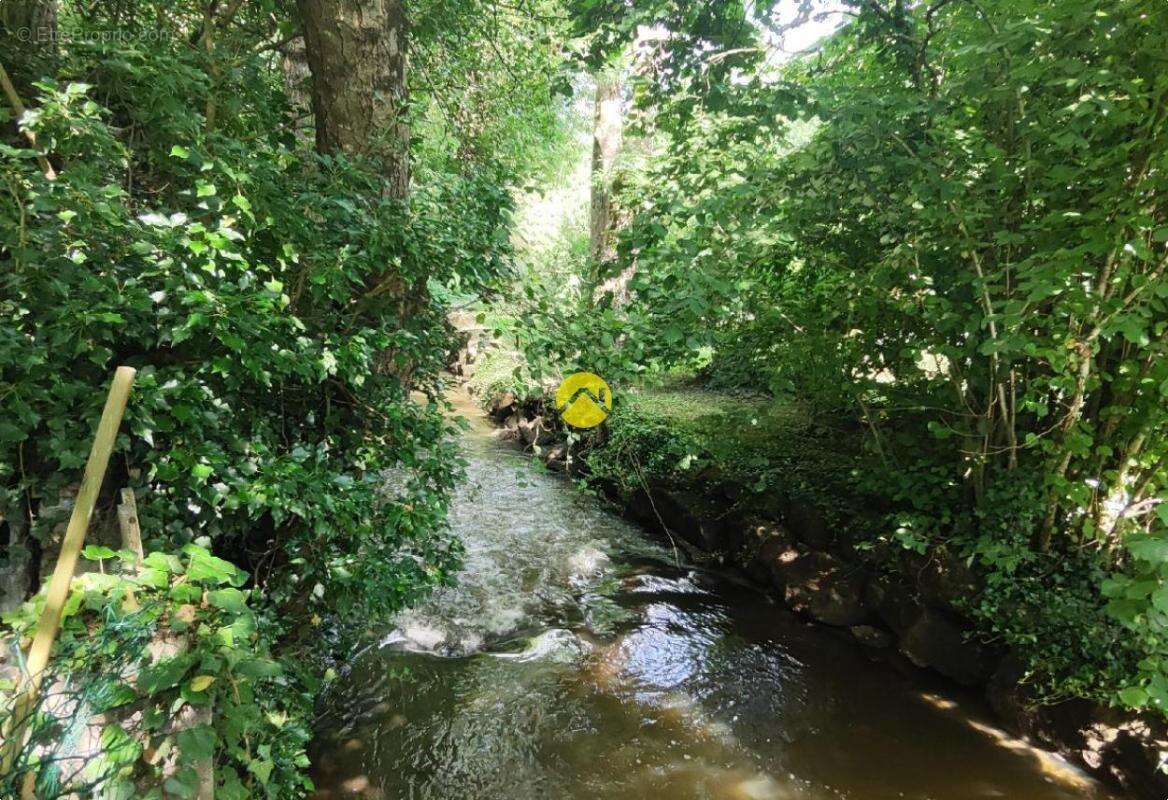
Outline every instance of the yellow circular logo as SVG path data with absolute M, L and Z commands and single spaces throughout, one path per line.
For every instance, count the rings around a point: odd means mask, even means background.
M 567 377 L 558 387 L 555 398 L 555 404 L 565 422 L 573 427 L 580 428 L 590 428 L 598 425 L 606 419 L 612 407 L 612 393 L 605 381 L 597 375 L 586 372 L 578 372 Z

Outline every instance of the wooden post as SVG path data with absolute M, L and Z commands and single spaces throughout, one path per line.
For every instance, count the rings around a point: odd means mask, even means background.
M 121 502 L 118 507 L 117 512 L 123 548 L 132 551 L 139 563 L 144 559 L 144 554 L 135 496 L 133 490 L 129 488 L 122 488 L 121 493 Z
M 129 367 L 119 367 L 116 371 L 96 433 L 59 555 L 46 594 L 45 603 L 27 659 L 27 670 L 21 692 L 14 703 L 12 717 L 8 722 L 0 765 L 0 775 L 8 774 L 24 743 L 28 717 L 34 707 L 53 644 L 59 631 L 62 613 L 78 559 L 124 412 L 136 371 Z
M 121 537 L 122 548 L 133 552 L 135 556 L 134 569 L 140 568 L 144 555 L 135 496 L 133 490 L 129 488 L 123 488 L 120 493 L 121 501 L 117 508 L 117 514 Z M 123 609 L 129 611 L 137 611 L 140 607 L 136 600 L 134 591 L 131 586 L 127 586 Z
M 7 98 L 18 126 L 25 113 L 25 109 L 7 72 L 2 63 L 0 63 L 0 86 Z M 39 149 L 35 134 L 31 130 L 23 129 L 23 133 L 31 146 L 36 152 L 36 159 L 43 173 L 48 180 L 55 180 L 57 176 L 46 156 Z

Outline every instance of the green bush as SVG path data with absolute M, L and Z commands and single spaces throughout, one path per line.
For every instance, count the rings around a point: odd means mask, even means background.
M 67 167 L 56 181 L 46 181 L 26 153 L 8 150 L 0 163 L 10 190 L 0 202 L 6 270 L 0 281 L 0 301 L 6 323 L 0 331 L 0 374 L 11 413 L 0 430 L 0 454 L 7 499 L 6 517 L 32 519 L 31 536 L 42 544 L 60 517 L 48 512 L 84 461 L 107 378 L 116 364 L 136 366 L 140 373 L 107 483 L 139 490 L 144 530 L 156 532 L 151 546 L 180 544 L 207 534 L 223 553 L 258 567 L 258 578 L 287 563 L 272 598 L 345 612 L 353 605 L 393 607 L 446 567 L 449 545 L 434 537 L 451 480 L 439 407 L 410 402 L 397 375 L 407 368 L 423 385 L 440 365 L 444 333 L 440 309 L 422 305 L 407 317 L 366 297 L 365 285 L 393 262 L 405 281 L 438 280 L 458 270 L 467 280 L 487 276 L 503 264 L 497 228 L 505 222 L 506 195 L 470 178 L 439 180 L 417 195 L 410 212 L 369 192 L 364 172 L 343 162 L 306 162 L 275 142 L 250 153 L 246 168 L 193 145 L 173 145 L 165 174 L 174 191 L 166 204 L 148 205 L 124 192 L 129 159 L 84 87 L 45 85 L 35 126 L 42 136 L 99 157 Z M 378 487 L 390 467 L 410 472 L 401 497 L 383 498 Z M 363 585 L 385 586 L 387 591 L 370 594 Z
M 733 435 L 733 418 L 710 416 L 723 431 L 694 440 L 695 427 L 673 415 L 653 418 L 617 409 L 610 441 L 590 455 L 594 471 L 619 484 L 637 477 L 638 463 L 667 478 L 685 463 L 756 477 L 759 494 L 795 493 L 836 513 L 835 525 L 859 524 L 854 544 L 881 569 L 908 571 L 924 557 L 962 558 L 979 580 L 966 608 L 982 637 L 1014 650 L 1045 698 L 1090 697 L 1134 709 L 1168 710 L 1168 248 L 1166 218 L 1168 6 L 1146 0 L 994 0 L 984 3 L 853 2 L 841 27 L 808 53 L 777 66 L 755 35 L 767 25 L 726 24 L 753 14 L 749 5 L 721 2 L 694 14 L 692 4 L 657 1 L 589 8 L 578 22 L 593 31 L 592 56 L 614 57 L 642 24 L 671 30 L 650 68 L 633 70 L 633 126 L 650 158 L 626 160 L 615 183 L 620 257 L 606 270 L 627 276 L 628 298 L 618 305 L 589 296 L 588 265 L 572 280 L 528 287 L 523 349 L 534 371 L 548 364 L 597 370 L 613 383 L 649 384 L 674 370 L 697 371 L 706 387 L 766 393 L 803 411 L 808 421 Z
M 256 609 L 259 591 L 246 589 L 247 575 L 199 545 L 189 544 L 176 553 L 151 552 L 138 569 L 131 553 L 90 546 L 85 553 L 110 571 L 79 575 L 64 607 L 62 627 L 39 702 L 23 719 L 29 742 L 0 784 L 4 796 L 18 796 L 26 776 L 34 776 L 37 797 L 60 797 L 75 792 L 113 798 L 195 797 L 199 784 L 198 764 L 213 764 L 216 798 L 301 797 L 312 787 L 304 773 L 312 698 L 304 683 L 272 656 L 271 615 Z M 41 595 L 4 617 L 15 636 L 31 636 L 45 601 Z
M 1168 249 L 1165 215 L 1167 6 L 1140 0 L 1101 4 L 1089 0 L 983 3 L 855 3 L 855 15 L 811 55 L 777 68 L 745 46 L 731 51 L 743 61 L 719 66 L 678 44 L 668 76 L 646 75 L 637 88 L 662 151 L 643 172 L 624 181 L 620 269 L 634 269 L 631 300 L 617 316 L 624 325 L 610 359 L 627 358 L 643 370 L 693 363 L 709 354 L 708 384 L 794 398 L 814 418 L 861 433 L 852 486 L 887 514 L 862 541 L 891 569 L 907 569 L 914 558 L 948 552 L 969 560 L 983 587 L 969 606 L 982 635 L 1016 650 L 1047 697 L 1097 697 L 1132 708 L 1168 709 L 1168 458 Z M 614 13 L 618 22 L 681 8 L 666 1 Z M 707 36 L 711 29 L 697 24 L 675 40 Z M 740 71 L 736 81 L 713 79 L 718 68 Z M 799 453 L 795 439 L 772 452 Z M 546 350 L 566 350 L 552 333 Z
M 448 342 L 444 297 L 481 291 L 509 268 L 510 184 L 515 176 L 490 157 L 455 160 L 449 130 L 439 154 L 416 163 L 409 203 L 387 199 L 377 164 L 314 153 L 298 130 L 277 55 L 265 45 L 285 20 L 281 9 L 243 4 L 238 21 L 219 30 L 211 54 L 189 43 L 205 9 L 197 4 L 138 4 L 124 19 L 122 7 L 61 3 L 62 27 L 114 29 L 118 36 L 69 39 L 50 52 L 3 54 L 30 111 L 20 121 L 0 115 L 0 399 L 0 516 L 8 544 L 0 559 L 33 575 L 47 573 L 115 366 L 134 366 L 138 375 L 106 478 L 93 529 L 100 536 L 111 522 L 116 489 L 134 489 L 147 549 L 184 557 L 152 555 L 148 575 L 171 577 L 139 588 L 140 612 L 124 616 L 119 598 L 146 578 L 82 577 L 79 591 L 89 613 L 73 618 L 96 643 L 125 635 L 137 643 L 175 625 L 168 602 L 195 606 L 193 660 L 155 693 L 165 701 L 151 724 L 163 725 L 183 701 L 216 706 L 215 754 L 223 796 L 299 796 L 308 791 L 303 752 L 315 670 L 329 649 L 449 578 L 460 551 L 443 522 L 459 464 L 438 390 Z M 100 684 L 120 673 L 112 652 L 93 651 L 74 626 L 54 658 Z M 133 744 L 123 743 L 114 772 L 150 784 Z M 57 170 L 48 180 L 16 126 L 35 133 Z M 230 575 L 196 593 L 191 569 L 205 562 Z M 237 666 L 272 658 L 271 675 L 240 675 Z M 188 684 L 200 674 L 214 681 L 199 691 Z M 188 774 L 166 790 L 182 796 Z M 193 744 L 201 753 L 210 745 L 201 733 Z

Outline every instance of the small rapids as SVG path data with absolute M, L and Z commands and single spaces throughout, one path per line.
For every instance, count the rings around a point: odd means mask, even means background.
M 727 576 L 694 567 L 556 476 L 541 473 L 507 445 L 467 406 L 473 425 L 464 435 L 469 474 L 451 509 L 452 524 L 466 546 L 466 560 L 457 582 L 385 624 L 386 635 L 360 652 L 323 701 L 312 753 L 318 798 L 382 798 L 386 800 L 565 800 L 580 798 L 661 798 L 669 800 L 937 800 L 1109 798 L 1106 791 L 1064 763 L 996 730 L 976 698 L 907 670 L 837 631 L 806 624 L 764 595 Z

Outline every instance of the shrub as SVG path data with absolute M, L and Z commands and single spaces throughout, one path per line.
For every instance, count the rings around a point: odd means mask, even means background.
M 213 764 L 216 798 L 301 797 L 312 787 L 304 773 L 311 696 L 302 683 L 272 656 L 268 614 L 255 608 L 258 592 L 245 588 L 247 575 L 199 545 L 191 544 L 174 553 L 151 552 L 138 569 L 131 553 L 90 546 L 85 554 L 109 571 L 85 573 L 76 579 L 64 608 L 62 627 L 39 701 L 23 719 L 30 742 L 1 781 L 4 796 L 17 796 L 27 776 L 34 776 L 37 797 L 59 797 L 75 792 L 114 798 L 194 797 L 199 786 L 199 763 Z M 31 636 L 44 602 L 40 595 L 4 617 L 16 637 Z

